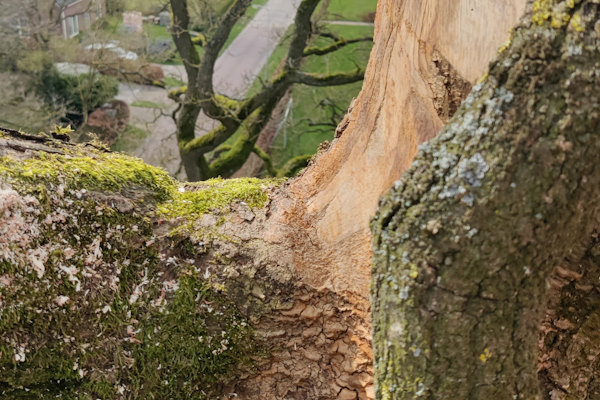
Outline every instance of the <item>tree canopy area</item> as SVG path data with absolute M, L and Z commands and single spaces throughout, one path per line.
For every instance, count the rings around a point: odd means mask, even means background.
M 332 139 L 335 126 L 359 90 L 372 42 L 373 24 L 355 19 L 372 21 L 376 0 L 362 2 L 314 1 L 293 19 L 301 1 L 261 0 L 205 0 L 176 2 L 174 8 L 168 0 L 142 1 L 132 0 L 84 1 L 80 4 L 47 0 L 8 1 L 0 16 L 1 59 L 0 70 L 7 79 L 0 117 L 6 127 L 32 131 L 52 124 L 72 125 L 74 140 L 86 141 L 95 135 L 113 149 L 137 155 L 153 165 L 165 168 L 173 175 L 184 178 L 186 168 L 198 180 L 199 166 L 205 166 L 203 176 L 291 176 L 305 166 L 323 141 Z M 125 108 L 130 111 L 116 122 L 110 113 Z M 236 82 L 234 93 L 223 88 L 223 80 Z M 108 97 L 122 103 L 104 107 Z M 252 47 L 252 42 L 266 37 L 265 43 Z M 18 113 L 12 105 L 15 101 L 21 102 Z M 259 66 L 250 70 L 240 67 L 248 64 Z M 296 85 L 313 88 L 294 90 Z M 278 138 L 284 142 L 271 145 Z M 297 48 L 295 56 L 288 50 Z M 336 92 L 327 89 L 336 85 Z
M 304 155 L 293 159 L 281 170 L 276 170 L 269 155 L 255 145 L 260 133 L 267 123 L 275 107 L 294 84 L 317 86 L 328 86 L 348 84 L 362 80 L 365 72 L 361 67 L 350 71 L 339 71 L 329 74 L 306 73 L 301 70 L 302 62 L 311 55 L 325 55 L 353 43 L 373 40 L 369 37 L 347 40 L 330 32 L 318 32 L 310 19 L 321 0 L 303 0 L 300 4 L 296 15 L 292 39 L 281 72 L 266 82 L 258 92 L 244 99 L 235 99 L 214 91 L 213 77 L 216 60 L 235 23 L 245 12 L 252 0 L 236 0 L 224 16 L 213 34 L 206 42 L 202 57 L 196 50 L 189 30 L 190 18 L 186 0 L 171 0 L 171 8 L 173 13 L 172 36 L 186 68 L 188 84 L 184 91 L 174 91 L 172 98 L 182 97 L 180 110 L 177 114 L 177 133 L 181 155 L 188 179 L 193 181 L 219 176 L 230 176 L 244 164 L 250 154 L 254 152 L 263 160 L 269 174 L 277 176 L 289 176 L 305 165 L 312 155 Z M 196 138 L 196 123 L 201 113 L 216 121 L 217 127 Z M 330 39 L 330 44 L 322 46 L 310 46 L 312 37 L 320 35 Z M 207 153 L 212 152 L 217 155 L 211 160 L 207 160 Z M 238 133 L 232 144 L 224 143 Z
M 295 179 L 216 179 L 184 183 L 134 158 L 107 150 L 101 143 L 73 144 L 57 131 L 53 137 L 0 128 L 0 393 L 6 399 L 158 399 L 488 399 L 592 400 L 600 398 L 600 203 L 600 172 L 597 161 L 600 145 L 600 3 L 595 0 L 461 0 L 411 2 L 392 0 L 378 3 L 374 47 L 362 91 L 337 129 L 336 140 L 324 147 L 309 167 Z

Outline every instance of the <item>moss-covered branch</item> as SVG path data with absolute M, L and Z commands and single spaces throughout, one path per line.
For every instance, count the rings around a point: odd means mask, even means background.
M 299 170 L 306 167 L 313 156 L 305 154 L 303 155 L 297 156 L 291 159 L 278 171 L 277 176 L 280 177 L 291 177 L 297 174 Z
M 271 158 L 266 152 L 256 145 L 255 145 L 252 151 L 261 159 L 264 163 L 265 168 L 270 176 L 277 176 L 277 170 L 274 168 L 273 163 Z
M 3 238 L 0 242 L 0 392 L 4 399 L 31 398 L 166 398 L 175 399 L 204 398 L 220 394 L 216 389 L 261 349 L 254 338 L 247 307 L 227 295 L 229 285 L 241 290 L 246 284 L 222 276 L 222 263 L 227 263 L 215 241 L 230 242 L 209 225 L 199 230 L 194 224 L 204 215 L 217 211 L 225 221 L 232 205 L 240 203 L 249 210 L 258 210 L 268 203 L 269 188 L 278 185 L 278 181 L 240 180 L 214 180 L 195 185 L 177 183 L 162 170 L 143 164 L 140 160 L 88 146 L 78 146 L 44 137 L 31 136 L 0 129 L 0 230 Z

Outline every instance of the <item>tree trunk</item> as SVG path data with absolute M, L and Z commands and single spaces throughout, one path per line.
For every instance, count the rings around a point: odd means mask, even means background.
M 371 255 L 368 223 L 380 196 L 410 164 L 420 142 L 431 139 L 456 110 L 523 10 L 525 0 L 475 0 L 419 1 L 381 0 L 378 6 L 375 43 L 364 88 L 338 130 L 336 139 L 300 177 L 290 182 L 241 180 L 178 184 L 161 171 L 93 146 L 81 147 L 4 130 L 0 139 L 0 309 L 0 393 L 6 398 L 216 398 L 273 399 L 374 399 L 369 295 Z M 375 345 L 380 398 L 480 398 L 486 394 L 535 396 L 538 377 L 535 368 L 539 353 L 540 380 L 551 399 L 594 398 L 599 390 L 593 377 L 598 368 L 597 239 L 591 230 L 597 226 L 597 172 L 587 158 L 597 154 L 598 101 L 592 60 L 598 60 L 597 47 L 577 47 L 578 41 L 593 40 L 597 4 L 574 2 L 575 10 L 549 2 L 537 2 L 536 20 L 543 24 L 567 24 L 559 29 L 537 27 L 539 38 L 531 41 L 532 29 L 525 22 L 488 76 L 440 138 L 432 142 L 402 183 L 385 199 L 377 220 L 375 285 Z M 568 87 L 561 86 L 571 64 L 577 67 Z M 551 291 L 544 295 L 544 279 L 553 272 Z M 560 44 L 573 41 L 560 61 Z M 542 315 L 546 297 L 550 302 L 542 325 Z M 573 11 L 586 14 L 571 19 Z
M 413 165 L 383 200 L 373 225 L 375 232 L 375 265 L 372 287 L 375 333 L 374 339 L 378 398 L 410 399 L 415 398 L 508 399 L 559 398 L 594 399 L 598 394 L 598 307 L 594 304 L 561 304 L 557 295 L 551 296 L 541 344 L 538 340 L 549 293 L 546 282 L 556 267 L 554 290 L 566 291 L 573 280 L 571 301 L 577 300 L 577 287 L 593 301 L 597 288 L 597 260 L 583 256 L 597 252 L 596 244 L 585 245 L 600 222 L 600 170 L 595 160 L 600 149 L 600 108 L 598 88 L 600 81 L 598 38 L 600 6 L 593 1 L 535 2 L 512 35 L 512 41 L 491 65 L 487 77 L 477 85 L 447 127 L 434 139 L 422 147 Z M 542 354 L 542 392 L 538 374 L 538 347 L 550 354 Z M 565 260 L 584 261 L 573 272 Z

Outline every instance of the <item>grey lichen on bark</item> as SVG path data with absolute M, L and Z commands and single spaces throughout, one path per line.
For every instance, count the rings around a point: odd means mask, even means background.
M 375 253 L 371 293 L 374 318 L 374 343 L 377 396 L 381 399 L 540 399 L 537 366 L 538 333 L 546 302 L 546 278 L 565 256 L 581 257 L 586 248 L 582 244 L 599 224 L 600 169 L 595 159 L 600 149 L 600 92 L 600 4 L 596 1 L 540 1 L 530 2 L 529 10 L 512 34 L 511 42 L 490 65 L 488 76 L 476 85 L 455 116 L 436 138 L 422 146 L 413 165 L 383 199 L 373 223 Z

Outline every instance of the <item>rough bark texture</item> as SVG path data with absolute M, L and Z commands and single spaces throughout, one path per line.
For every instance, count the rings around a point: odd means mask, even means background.
M 284 196 L 281 181 L 241 180 L 216 180 L 195 184 L 178 184 L 161 171 L 126 156 L 106 152 L 100 148 L 77 146 L 43 137 L 29 136 L 5 130 L 0 133 L 0 286 L 0 392 L 4 399 L 28 398 L 181 399 L 197 398 L 294 399 L 373 398 L 370 346 L 362 339 L 370 334 L 363 323 L 369 310 L 332 291 L 315 289 L 299 280 L 287 255 L 288 243 L 270 243 L 264 236 L 264 225 L 276 206 L 270 203 L 269 196 Z
M 371 252 L 368 224 L 379 197 L 410 164 L 420 142 L 432 138 L 454 111 L 523 10 L 525 0 L 476 0 L 418 1 L 380 0 L 374 48 L 364 88 L 329 149 L 325 149 L 301 177 L 289 183 L 239 180 L 181 184 L 138 161 L 91 147 L 80 147 L 5 131 L 0 139 L 0 292 L 2 307 L 0 354 L 0 393 L 6 398 L 192 398 L 295 399 L 374 399 L 368 284 Z M 590 231 L 598 223 L 597 166 L 586 160 L 598 153 L 597 101 L 597 42 L 596 3 L 537 1 L 536 29 L 523 25 L 467 104 L 439 139 L 426 148 L 404 182 L 387 197 L 377 222 L 379 245 L 375 286 L 376 345 L 381 398 L 510 398 L 536 394 L 538 353 L 543 394 L 551 399 L 596 398 L 598 385 L 591 373 L 597 365 L 597 239 Z M 546 319 L 542 324 L 544 278 L 554 271 Z
M 594 232 L 586 246 L 586 251 L 583 257 L 567 257 L 563 262 L 556 266 L 549 280 L 548 299 L 547 308 L 540 332 L 538 370 L 544 400 L 568 400 L 585 399 L 594 400 L 600 398 L 600 382 L 598 377 L 600 369 L 600 287 L 600 244 L 598 232 Z
M 586 277 L 585 265 L 594 265 L 587 258 L 574 273 L 562 267 L 565 259 L 580 260 L 595 247 L 586 244 L 600 223 L 600 170 L 595 160 L 600 149 L 599 47 L 600 5 L 595 1 L 534 1 L 506 48 L 490 66 L 489 75 L 477 85 L 449 124 L 435 139 L 423 146 L 411 168 L 385 197 L 373 226 L 376 235 L 372 293 L 375 325 L 374 338 L 378 398 L 385 399 L 478 399 L 483 398 L 506 399 L 564 398 L 594 399 L 597 394 L 597 306 L 584 304 L 574 325 L 563 316 L 569 310 L 554 297 L 547 317 L 560 332 L 542 339 L 550 354 L 542 355 L 546 379 L 541 392 L 538 377 L 538 338 L 548 295 L 546 281 L 555 267 L 564 282 L 555 277 L 555 285 L 565 299 L 569 298 L 567 287 Z M 586 286 L 583 280 L 578 289 L 596 293 L 596 286 Z M 574 373 L 561 376 L 560 370 Z M 594 277 L 595 267 L 588 271 Z

